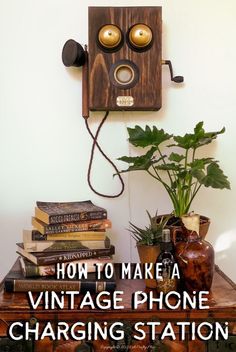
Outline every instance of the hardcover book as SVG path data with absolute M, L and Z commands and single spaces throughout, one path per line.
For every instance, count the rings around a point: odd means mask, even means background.
M 91 241 L 81 241 L 77 240 L 71 241 L 24 241 L 23 245 L 25 250 L 28 252 L 39 252 L 58 251 L 76 249 L 90 249 L 109 248 L 110 246 L 110 239 L 106 236 L 105 240 Z
M 74 241 L 72 240 L 81 241 L 105 241 L 106 237 L 106 232 L 104 231 L 90 231 L 66 233 L 51 234 L 45 235 L 41 234 L 38 230 L 24 230 L 23 235 L 23 242 L 40 241 Z
M 111 228 L 111 221 L 107 219 L 99 220 L 93 220 L 77 222 L 68 223 L 54 224 L 49 225 L 45 223 L 34 217 L 32 217 L 32 223 L 33 227 L 43 234 L 49 234 L 68 233 L 86 231 L 96 231 L 107 230 L 105 229 Z
M 42 277 L 38 277 L 34 279 L 30 278 L 25 278 L 20 268 L 19 257 L 17 262 L 7 275 L 4 280 L 4 286 L 6 292 L 25 292 L 30 291 L 35 292 L 50 291 L 54 291 L 58 292 L 63 291 L 77 291 L 84 292 L 88 291 L 93 292 L 110 291 L 114 291 L 116 286 L 116 282 L 114 276 L 110 279 L 105 278 L 101 272 L 101 279 L 98 280 L 95 273 L 88 273 L 88 278 L 80 280 L 76 279 L 69 279 L 57 280 L 55 276 Z
M 88 201 L 68 202 L 42 202 L 40 201 L 36 202 L 37 206 L 35 209 L 35 217 L 47 224 L 55 224 L 71 222 L 85 221 L 89 220 L 106 219 L 107 217 L 107 212 L 104 208 L 96 206 L 89 199 Z
M 115 252 L 115 248 L 112 244 L 110 247 L 111 248 L 91 249 L 73 250 L 69 251 L 47 252 L 36 252 L 30 253 L 25 250 L 23 244 L 17 244 L 17 253 L 19 254 L 33 263 L 37 265 L 45 265 L 54 264 L 58 262 L 67 262 L 77 260 L 82 260 L 90 258 L 97 258 L 103 256 L 112 256 Z
M 55 275 L 56 268 L 56 264 L 41 266 L 36 265 L 30 262 L 26 259 L 22 257 L 20 257 L 20 264 L 22 272 L 25 278 L 26 277 L 30 277 L 47 276 L 51 276 Z M 109 257 L 102 257 L 98 258 L 94 258 L 88 259 L 81 261 L 75 261 L 67 263 L 65 263 L 65 267 L 66 266 L 70 263 L 74 263 L 72 264 L 76 266 L 81 266 L 81 263 L 86 265 L 87 272 L 95 272 L 96 268 L 95 264 L 99 263 L 100 266 L 101 264 L 101 271 L 103 271 L 104 265 L 107 263 L 111 263 L 113 258 Z

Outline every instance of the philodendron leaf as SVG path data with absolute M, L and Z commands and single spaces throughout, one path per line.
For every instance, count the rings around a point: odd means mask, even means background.
M 153 155 L 157 149 L 156 147 L 152 147 L 146 154 L 139 156 L 134 157 L 130 157 L 124 156 L 117 159 L 120 160 L 130 164 L 129 168 L 125 170 L 120 171 L 120 173 L 131 171 L 146 170 L 148 170 L 151 165 L 155 162 L 155 158 L 154 160 Z
M 146 126 L 143 130 L 140 126 L 136 125 L 135 128 L 127 128 L 129 135 L 129 142 L 133 145 L 137 147 L 145 147 L 153 145 L 154 146 L 158 146 L 163 142 L 168 140 L 173 136 L 166 133 L 165 133 L 163 129 L 157 129 L 154 125 L 152 129 L 148 126 Z
M 199 139 L 199 143 L 204 143 L 204 139 L 214 139 L 218 136 L 216 135 L 223 134 L 225 131 L 225 127 L 223 127 L 220 131 L 210 132 L 205 132 L 204 130 L 204 135 L 200 138 Z
M 160 165 L 154 167 L 158 170 L 172 171 L 171 170 L 175 171 L 179 171 L 183 168 L 181 166 L 174 163 L 165 163 L 167 164 L 164 164 Z
M 196 178 L 200 184 L 204 184 L 203 180 L 205 176 L 205 172 L 203 170 L 199 169 L 193 169 L 191 172 L 192 176 Z
M 185 159 L 185 156 L 183 155 L 181 155 L 177 153 L 172 152 L 169 157 L 169 160 L 172 161 L 179 163 L 180 162 L 184 159 Z
M 198 170 L 196 169 L 192 171 L 192 175 L 198 180 L 198 182 L 206 187 L 210 187 L 220 189 L 230 189 L 230 182 L 229 182 L 227 177 L 220 168 L 218 164 L 216 162 L 212 162 L 207 166 L 206 173 L 202 170 Z
M 205 169 L 205 166 L 208 164 L 212 163 L 213 159 L 214 158 L 204 158 L 200 159 L 196 159 L 192 162 L 188 164 L 189 167 L 193 169 Z
M 203 122 L 199 122 L 195 127 L 194 129 L 194 133 L 186 134 L 183 136 L 175 136 L 173 137 L 175 142 L 178 143 L 175 145 L 185 149 L 189 149 L 191 148 L 195 149 L 204 145 L 211 143 L 216 138 L 218 134 L 221 134 L 225 132 L 225 128 L 223 127 L 220 131 L 212 132 L 205 132 L 204 128 L 203 127 Z
M 174 141 L 178 144 L 174 145 L 170 145 L 169 147 L 176 146 L 180 147 L 184 149 L 188 149 L 193 148 L 194 145 L 195 147 L 195 142 L 194 135 L 192 134 L 186 134 L 183 136 L 175 136 L 173 137 Z
M 204 122 L 202 121 L 198 123 L 197 123 L 194 129 L 194 134 L 200 138 L 204 136 L 205 132 L 205 129 L 204 131 L 203 126 Z
M 200 147 L 204 145 L 206 145 L 210 143 L 215 139 L 216 139 L 218 134 L 221 134 L 225 132 L 225 127 L 224 127 L 219 131 L 215 132 L 211 132 L 205 133 L 204 137 L 203 137 L 199 139 L 198 140 L 196 144 L 196 148 Z
M 225 188 L 230 189 L 230 183 L 228 180 L 226 175 L 224 175 L 223 171 L 222 171 L 217 163 L 213 162 L 214 163 L 209 164 L 207 168 L 207 174 L 205 178 L 204 179 L 204 185 L 207 187 L 211 186 L 211 187 L 215 188 L 224 189 Z

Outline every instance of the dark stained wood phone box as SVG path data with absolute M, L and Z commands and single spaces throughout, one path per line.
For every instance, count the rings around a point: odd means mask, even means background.
M 93 351 L 159 351 L 182 352 L 213 352 L 236 351 L 236 291 L 235 284 L 221 271 L 216 267 L 212 289 L 208 303 L 210 306 L 210 310 L 192 310 L 194 309 L 180 310 L 156 309 L 148 310 L 145 304 L 141 305 L 137 310 L 132 310 L 131 305 L 131 297 L 133 292 L 141 290 L 145 291 L 144 280 L 117 280 L 117 286 L 116 290 L 124 291 L 123 300 L 124 309 L 120 310 L 92 310 L 88 309 L 78 310 L 70 310 L 66 309 L 60 310 L 45 310 L 42 305 L 36 310 L 31 309 L 25 293 L 5 293 L 2 285 L 0 293 L 0 352 L 69 352 L 84 351 L 88 350 Z M 154 348 L 150 342 L 148 336 L 143 340 L 139 341 L 130 339 L 128 334 L 126 340 L 121 343 L 115 348 L 111 341 L 96 340 L 91 342 L 87 345 L 78 341 L 67 340 L 53 341 L 46 339 L 39 341 L 12 341 L 7 336 L 8 326 L 15 321 L 29 321 L 33 323 L 37 321 L 44 326 L 48 321 L 55 323 L 59 321 L 63 321 L 72 324 L 78 321 L 85 322 L 94 321 L 103 323 L 105 320 L 109 324 L 113 322 L 120 321 L 131 325 L 136 322 L 159 321 L 164 324 L 168 322 L 186 321 L 199 323 L 204 322 L 223 322 L 227 321 L 229 324 L 229 339 L 225 341 L 205 341 L 187 339 L 183 341 L 177 339 L 173 341 L 169 340 L 164 340 L 165 348 L 162 346 Z M 124 345 L 132 344 L 124 349 Z

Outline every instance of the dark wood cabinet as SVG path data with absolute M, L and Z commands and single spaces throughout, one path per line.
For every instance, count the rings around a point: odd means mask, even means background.
M 123 301 L 124 309 L 120 310 L 90 310 L 92 309 L 72 310 L 67 309 L 59 310 L 45 310 L 43 306 L 38 307 L 37 310 L 30 309 L 26 293 L 17 293 L 13 294 L 7 293 L 1 287 L 0 298 L 0 352 L 28 352 L 32 351 L 37 352 L 59 352 L 94 351 L 160 351 L 183 352 L 213 352 L 236 351 L 236 289 L 235 284 L 216 267 L 214 277 L 212 290 L 208 302 L 210 308 L 206 310 L 196 310 L 192 309 L 180 310 L 156 309 L 148 310 L 146 304 L 142 304 L 135 310 L 132 309 L 131 302 L 132 293 L 136 291 L 143 291 L 148 292 L 142 280 L 117 280 L 117 290 L 124 292 L 123 297 Z M 123 322 L 124 328 L 124 339 L 115 342 L 110 339 L 85 342 L 70 340 L 52 341 L 48 339 L 36 341 L 10 341 L 7 336 L 7 332 L 10 324 L 16 321 L 28 321 L 32 323 L 39 322 L 42 327 L 49 321 L 56 325 L 60 321 L 66 322 L 71 325 L 77 322 L 98 322 L 102 325 L 106 321 L 108 325 L 114 322 Z M 186 340 L 182 341 L 178 336 L 178 330 L 174 323 L 183 321 L 200 323 L 203 322 L 223 322 L 227 321 L 229 325 L 229 338 L 226 340 L 216 341 L 212 340 L 204 342 L 198 339 L 194 340 L 189 339 L 187 334 Z M 131 328 L 135 323 L 140 322 L 153 322 L 157 321 L 161 323 L 157 330 L 160 332 L 163 327 L 167 322 L 171 322 L 176 332 L 177 340 L 166 339 L 161 343 L 158 341 L 150 341 L 149 330 L 145 328 L 147 333 L 145 339 L 139 341 L 132 339 Z M 78 296 L 78 303 L 81 298 Z

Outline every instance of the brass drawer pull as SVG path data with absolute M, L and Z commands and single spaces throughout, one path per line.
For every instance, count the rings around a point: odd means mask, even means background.
M 35 317 L 31 317 L 29 321 L 29 324 L 31 328 L 35 326 L 38 321 Z

